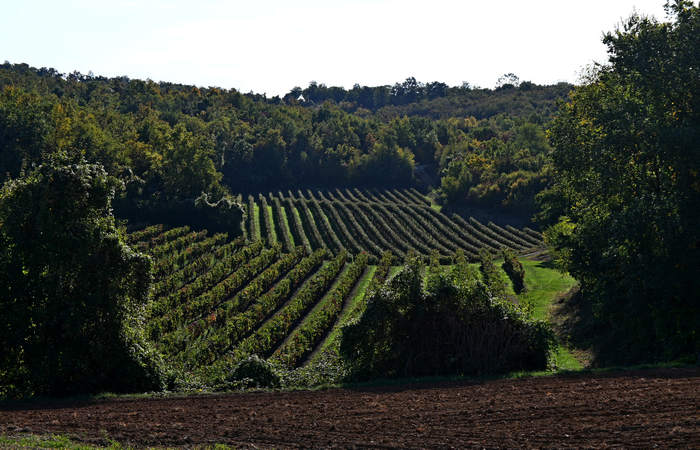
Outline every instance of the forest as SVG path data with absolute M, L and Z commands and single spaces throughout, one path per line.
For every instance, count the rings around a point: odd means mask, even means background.
M 695 361 L 699 352 L 700 182 L 700 9 L 690 1 L 668 2 L 669 22 L 633 15 L 603 38 L 610 61 L 590 67 L 582 84 L 538 85 L 505 73 L 493 89 L 407 79 L 388 86 L 329 87 L 315 81 L 275 98 L 228 89 L 58 71 L 5 62 L 0 71 L 0 349 L 0 399 L 102 392 L 225 390 L 258 387 L 294 387 L 391 377 L 464 376 L 557 369 L 570 350 L 586 350 L 595 366 Z M 558 300 L 577 311 L 567 336 L 555 329 L 546 312 Z M 551 292 L 542 278 L 564 290 Z
M 63 154 L 68 161 L 95 161 L 127 184 L 125 212 L 135 208 L 142 212 L 197 198 L 204 192 L 212 202 L 231 194 L 304 187 L 407 187 L 415 184 L 415 167 L 423 167 L 431 175 L 421 188 L 435 190 L 441 202 L 457 205 L 468 204 L 512 211 L 528 217 L 535 211 L 535 196 L 548 185 L 547 154 L 550 150 L 543 131 L 557 105 L 570 91 L 571 85 L 539 86 L 516 79 L 495 89 L 450 88 L 433 95 L 431 86 L 410 78 L 391 87 L 357 88 L 332 96 L 333 89 L 313 83 L 300 93 L 310 100 L 299 103 L 295 90 L 280 100 L 235 91 L 120 78 L 107 78 L 77 73 L 61 74 L 54 70 L 7 63 L 0 67 L 2 125 L 0 171 L 7 180 L 51 154 Z M 363 102 L 357 92 L 364 89 L 385 100 L 370 105 Z

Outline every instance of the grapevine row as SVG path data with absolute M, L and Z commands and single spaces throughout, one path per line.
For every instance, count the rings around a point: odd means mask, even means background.
M 331 243 L 334 251 L 337 252 L 343 251 L 346 249 L 344 244 L 342 243 L 333 229 L 329 221 L 317 199 L 313 195 L 309 190 L 311 200 L 309 200 L 313 214 L 317 217 L 316 223 L 321 223 L 322 234 L 325 240 Z
M 469 217 L 469 222 L 477 229 L 484 234 L 490 237 L 495 241 L 499 243 L 499 247 L 504 247 L 510 248 L 516 250 L 521 250 L 525 248 L 512 242 L 508 239 L 498 234 L 488 227 L 480 223 L 479 221 L 472 217 Z
M 524 241 L 528 242 L 529 246 L 534 247 L 542 246 L 543 242 L 539 239 L 537 239 L 525 232 L 515 228 L 510 225 L 506 225 L 505 228 L 513 234 L 519 237 Z
M 336 210 L 335 206 L 337 205 L 337 213 L 341 216 L 339 220 L 343 223 L 346 221 L 365 244 L 365 248 L 370 249 L 376 255 L 380 255 L 383 250 L 376 242 L 378 242 L 384 246 L 384 248 L 390 248 L 392 245 L 385 241 L 383 237 L 378 232 L 371 223 L 365 227 L 361 226 L 354 214 L 349 210 L 345 203 L 339 202 L 334 204 L 332 201 L 329 205 L 334 211 Z M 366 230 L 369 229 L 375 239 L 371 239 Z M 333 200 L 333 194 L 330 194 L 331 200 Z
M 265 238 L 268 244 L 271 245 L 277 243 L 278 241 L 273 223 L 271 216 L 271 212 L 267 202 L 266 198 L 263 194 L 259 194 L 259 199 L 261 204 L 259 209 L 261 214 L 263 218 L 262 224 L 265 229 Z
M 153 286 L 153 298 L 160 297 L 167 293 L 181 288 L 186 284 L 192 281 L 197 277 L 208 271 L 221 259 L 230 257 L 233 253 L 244 245 L 245 240 L 241 237 L 224 245 L 214 249 L 210 252 L 204 252 L 188 264 L 157 282 Z
M 348 256 L 346 252 L 342 252 L 316 273 L 310 282 L 302 287 L 292 300 L 259 328 L 256 332 L 245 339 L 235 348 L 233 358 L 236 360 L 252 354 L 265 355 L 271 353 L 278 343 L 287 336 L 292 328 L 305 312 L 319 300 L 328 289 L 342 268 Z
M 189 226 L 184 226 L 171 229 L 163 232 L 156 236 L 152 237 L 146 241 L 142 241 L 138 242 L 135 246 L 137 250 L 144 251 L 150 249 L 168 242 L 181 236 L 189 232 L 190 230 Z
M 224 243 L 228 239 L 227 235 L 222 233 L 196 242 L 186 248 L 179 250 L 175 250 L 168 254 L 163 254 L 153 267 L 154 279 L 161 280 L 195 260 L 201 255 L 209 252 L 214 248 Z M 200 237 L 204 237 L 203 233 Z
M 290 367 L 296 367 L 321 341 L 336 321 L 343 307 L 345 300 L 367 267 L 368 259 L 367 254 L 363 253 L 358 255 L 348 269 L 344 272 L 339 281 L 329 293 L 323 298 L 282 346 L 278 348 L 272 356 L 272 359 L 283 363 Z
M 301 243 L 308 253 L 311 253 L 312 249 L 311 244 L 304 231 L 302 223 L 298 213 L 290 196 L 285 199 L 287 204 L 288 212 L 287 217 L 291 216 L 292 218 L 293 227 L 290 228 L 292 232 L 296 243 Z M 284 198 L 280 192 L 280 197 Z
M 299 207 L 302 224 L 309 233 L 311 246 L 315 249 L 318 248 L 327 248 L 327 247 L 320 233 L 308 206 L 307 201 L 299 190 L 299 198 L 294 200 Z M 291 198 L 293 196 L 291 192 L 289 192 Z
M 288 226 L 288 219 L 281 204 L 280 200 L 269 192 L 269 195 L 273 203 L 273 214 L 275 221 L 275 228 L 277 232 L 277 237 L 281 236 L 285 251 L 291 252 L 294 247 L 294 243 L 292 240 Z
M 138 231 L 132 232 L 128 234 L 127 238 L 127 242 L 132 245 L 136 245 L 138 243 L 142 241 L 147 241 L 163 232 L 164 228 L 163 224 L 158 224 L 156 225 L 152 225 Z
M 214 329 L 200 340 L 188 351 L 191 358 L 200 364 L 205 363 L 212 364 L 214 360 L 253 332 L 260 323 L 282 305 L 292 293 L 321 263 L 328 253 L 323 249 L 319 249 L 309 256 L 303 259 L 279 282 L 270 290 L 258 298 L 250 308 L 236 315 L 229 317 L 221 327 Z
M 490 228 L 496 233 L 506 238 L 525 249 L 528 249 L 532 247 L 530 243 L 520 237 L 501 227 L 490 221 L 489 221 L 487 225 Z
M 228 258 L 222 260 L 208 271 L 180 289 L 158 299 L 151 303 L 149 312 L 152 317 L 162 316 L 172 309 L 202 294 L 214 286 L 251 258 L 260 253 L 264 246 L 260 241 L 249 246 L 245 247 Z M 161 333 L 157 321 L 151 321 L 149 324 L 149 335 L 153 338 Z
M 166 336 L 170 348 L 181 353 L 185 350 L 185 344 L 189 341 L 199 338 L 206 341 L 208 335 L 225 324 L 228 319 L 244 310 L 259 296 L 269 289 L 279 278 L 285 274 L 300 261 L 304 254 L 303 248 L 299 247 L 293 252 L 285 255 L 264 270 L 237 293 L 204 316 L 192 321 L 185 327 L 181 327 L 171 336 Z
M 334 226 L 344 242 L 346 248 L 350 248 L 355 253 L 362 253 L 363 251 L 367 252 L 364 246 L 360 244 L 352 233 L 347 228 L 345 221 L 340 215 L 336 208 L 333 204 L 320 194 L 322 199 L 321 206 L 328 214 L 332 226 Z M 375 249 L 370 246 L 367 248 L 371 249 L 370 253 L 375 253 Z M 359 232 L 359 236 L 362 237 L 363 232 Z M 376 256 L 370 258 L 376 260 Z
M 254 198 L 251 194 L 248 197 L 248 236 L 250 241 L 253 242 L 260 240 L 259 229 L 256 223 L 257 221 L 256 206 Z

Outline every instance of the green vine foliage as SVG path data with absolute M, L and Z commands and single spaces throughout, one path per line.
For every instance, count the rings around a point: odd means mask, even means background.
M 100 166 L 84 164 L 63 165 L 57 161 L 40 166 L 24 177 L 6 183 L 0 191 L 0 349 L 0 396 L 64 395 L 100 391 L 143 391 L 161 388 L 163 376 L 157 357 L 142 337 L 142 310 L 151 282 L 151 259 L 130 249 L 117 229 L 111 211 L 111 201 L 120 184 Z
M 516 294 L 519 294 L 525 290 L 525 270 L 513 251 L 508 249 L 502 249 L 502 254 L 504 261 L 501 266 L 512 282 L 513 288 Z

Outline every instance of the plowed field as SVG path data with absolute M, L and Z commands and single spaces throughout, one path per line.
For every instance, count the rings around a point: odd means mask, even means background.
M 190 446 L 212 443 L 225 443 L 241 447 L 468 447 L 473 446 L 522 447 L 526 446 L 583 447 L 621 446 L 700 447 L 700 368 L 633 371 L 592 375 L 561 376 L 473 383 L 459 382 L 430 385 L 409 385 L 375 388 L 335 389 L 312 392 L 252 393 L 155 399 L 125 399 L 88 402 L 57 402 L 17 404 L 0 408 L 0 434 L 15 435 L 30 433 L 64 433 L 86 442 L 101 443 L 106 435 L 122 443 L 138 446 Z

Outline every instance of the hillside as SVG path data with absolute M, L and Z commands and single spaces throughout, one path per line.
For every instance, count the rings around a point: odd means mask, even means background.
M 433 209 L 429 200 L 414 189 L 392 190 L 361 190 L 356 188 L 330 191 L 312 190 L 272 194 L 248 197 L 247 209 L 254 212 L 247 217 L 247 235 L 252 240 L 264 239 L 268 244 L 282 243 L 286 251 L 291 251 L 295 245 L 302 245 L 308 251 L 324 248 L 335 254 L 346 250 L 353 254 L 368 253 L 371 262 L 377 262 L 385 250 L 401 258 L 414 251 L 426 260 L 436 251 L 442 263 L 448 263 L 458 250 L 473 261 L 482 247 L 494 251 L 504 247 L 520 252 L 543 246 L 541 234 L 530 229 L 518 230 L 511 227 L 502 228 L 491 222 L 485 225 L 473 218 L 466 220 L 456 215 L 450 217 Z
M 310 191 L 305 194 L 248 196 L 247 238 L 228 239 L 226 235 L 192 231 L 187 227 L 166 228 L 158 225 L 132 232 L 128 237 L 135 249 L 146 252 L 154 259 L 155 283 L 147 310 L 146 333 L 169 361 L 188 371 L 219 370 L 249 354 L 259 354 L 289 368 L 300 367 L 314 351 L 327 346 L 326 336 L 338 335 L 334 330 L 360 302 L 369 283 L 379 283 L 390 274 L 390 266 L 413 252 L 427 261 L 434 255 L 443 263 L 449 263 L 460 254 L 474 261 L 481 248 L 494 252 L 503 246 L 524 253 L 542 245 L 540 235 L 528 229 L 502 228 L 492 223 L 484 225 L 474 219 L 450 218 L 429 207 L 427 198 L 412 190 L 360 191 L 362 190 Z
M 492 223 L 485 225 L 472 218 L 448 217 L 431 208 L 427 199 L 413 190 L 346 190 L 249 195 L 246 207 L 254 213 L 246 217 L 246 236 L 231 240 L 224 234 L 210 234 L 185 227 L 168 228 L 158 225 L 131 232 L 128 238 L 134 248 L 150 255 L 154 261 L 154 283 L 151 302 L 146 307 L 145 332 L 170 364 L 182 371 L 211 381 L 223 376 L 229 366 L 254 353 L 288 369 L 306 368 L 298 373 L 290 373 L 290 383 L 311 384 L 343 375 L 337 357 L 339 329 L 363 309 L 362 302 L 370 285 L 378 285 L 397 271 L 391 267 L 412 253 L 428 261 L 435 256 L 445 265 L 461 256 L 475 261 L 480 248 L 494 253 L 503 246 L 524 254 L 542 246 L 540 235 L 530 229 L 502 228 Z M 555 292 L 546 294 L 549 303 Z
M 152 209 L 171 210 L 175 204 L 193 200 L 205 192 L 213 202 L 234 192 L 250 193 L 315 187 L 419 187 L 414 168 L 431 168 L 434 182 L 421 188 L 434 190 L 441 201 L 454 205 L 471 204 L 516 212 L 528 219 L 535 210 L 534 196 L 548 186 L 548 147 L 543 130 L 571 85 L 539 86 L 526 82 L 494 89 L 448 88 L 437 90 L 411 79 L 393 86 L 363 87 L 331 95 L 304 90 L 309 101 L 299 103 L 292 94 L 282 100 L 241 93 L 235 90 L 116 77 L 110 78 L 7 63 L 0 65 L 0 145 L 4 148 L 0 162 L 0 177 L 16 178 L 23 169 L 46 160 L 49 155 L 62 154 L 69 161 L 99 163 L 126 183 L 127 193 L 117 211 L 122 217 L 136 220 Z M 359 91 L 373 93 L 371 111 Z

